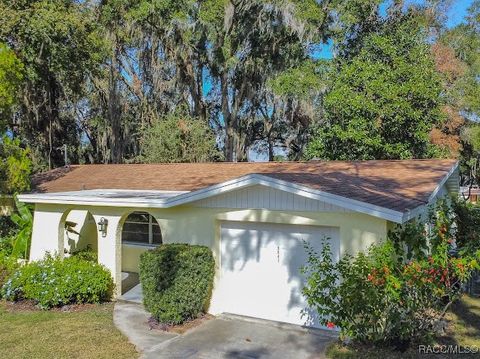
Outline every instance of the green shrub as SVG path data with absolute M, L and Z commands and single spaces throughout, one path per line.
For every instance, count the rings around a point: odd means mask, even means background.
M 77 258 L 85 260 L 90 262 L 97 263 L 98 261 L 98 253 L 96 252 L 88 246 L 86 248 L 80 249 L 73 252 L 72 251 L 72 256 L 74 256 Z
M 1 250 L 0 251 L 0 287 L 4 284 L 7 279 L 11 274 L 18 266 L 17 259 L 8 255 L 7 253 Z
M 464 201 L 459 199 L 453 201 L 452 209 L 454 213 L 456 226 L 456 243 L 459 248 L 468 252 L 480 249 L 480 205 Z
M 327 326 L 339 326 L 343 335 L 360 342 L 372 342 L 398 346 L 404 346 L 413 339 L 425 338 L 434 335 L 450 305 L 460 296 L 463 285 L 479 267 L 480 251 L 461 251 L 459 256 L 452 256 L 452 252 L 458 239 L 459 232 L 454 222 L 455 217 L 447 202 L 441 200 L 429 213 L 427 231 L 423 223 L 412 222 L 390 233 L 389 239 L 381 244 L 372 246 L 364 253 L 360 253 L 355 256 L 345 255 L 338 263 L 334 263 L 327 242 L 320 254 L 307 247 L 308 261 L 304 269 L 307 279 L 307 283 L 303 291 L 309 306 L 317 312 L 322 323 Z
M 45 308 L 76 303 L 98 303 L 110 299 L 113 291 L 113 281 L 109 271 L 102 266 L 73 256 L 62 260 L 57 257 L 48 256 L 43 260 L 29 263 L 13 272 L 3 286 L 1 291 L 4 298 L 11 301 L 15 301 L 23 299 L 30 299 L 36 301 L 40 307 Z
M 355 256 L 345 256 L 337 263 L 333 262 L 329 244 L 325 243 L 323 250 L 319 255 L 307 247 L 309 257 L 307 265 L 304 270 L 307 276 L 307 283 L 303 291 L 309 306 L 318 313 L 322 324 L 326 326 L 338 326 L 341 330 L 342 335 L 360 342 L 375 343 L 398 346 L 407 344 L 413 339 L 425 338 L 434 334 L 435 329 L 443 318 L 451 303 L 459 298 L 461 286 L 479 266 L 476 258 L 455 258 L 447 255 L 448 247 L 445 242 L 435 253 L 422 259 L 417 259 L 404 263 L 397 254 L 394 244 L 388 240 L 380 245 L 374 245 L 365 253 L 360 253 Z
M 140 279 L 142 286 L 145 306 L 155 319 L 162 323 L 169 324 L 178 324 L 197 317 L 208 309 L 209 302 L 213 283 L 215 263 L 211 250 L 203 246 L 180 244 L 165 244 L 153 250 L 145 252 L 140 257 Z

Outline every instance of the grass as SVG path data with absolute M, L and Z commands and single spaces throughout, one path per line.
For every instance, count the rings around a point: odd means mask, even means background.
M 480 298 L 475 298 L 465 295 L 456 303 L 452 307 L 452 311 L 446 316 L 450 323 L 449 328 L 445 336 L 438 338 L 436 343 L 442 345 L 453 345 L 468 346 L 480 348 Z M 355 358 L 376 359 L 404 359 L 424 358 L 429 356 L 424 354 L 419 354 L 416 347 L 411 348 L 406 353 L 375 347 L 348 347 L 338 343 L 333 343 L 327 350 L 327 357 L 334 359 L 351 359 Z M 451 355 L 434 354 L 430 355 L 438 359 L 451 358 L 457 358 L 462 355 Z M 480 358 L 480 352 L 475 355 L 466 355 L 472 358 Z
M 78 310 L 69 312 L 32 310 L 12 310 L 12 306 L 0 301 L 0 358 L 76 358 L 80 359 L 93 358 L 98 359 L 105 358 L 138 358 L 139 354 L 135 350 L 134 346 L 116 329 L 113 323 L 113 304 L 91 305 Z

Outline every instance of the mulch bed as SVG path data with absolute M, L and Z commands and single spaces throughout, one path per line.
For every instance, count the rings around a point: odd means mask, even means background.
M 154 329 L 163 331 L 176 333 L 179 334 L 183 334 L 188 331 L 194 328 L 199 326 L 209 320 L 214 318 L 214 316 L 210 314 L 205 314 L 200 317 L 189 321 L 179 325 L 170 325 L 158 322 L 155 318 L 151 317 L 149 318 L 148 323 L 150 330 Z

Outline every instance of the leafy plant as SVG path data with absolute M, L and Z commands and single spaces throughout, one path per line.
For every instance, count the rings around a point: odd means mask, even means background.
M 12 139 L 5 135 L 0 141 L 0 158 L 4 159 L 0 163 L 0 194 L 10 194 L 27 191 L 30 189 L 30 176 L 32 169 L 32 162 L 30 158 L 30 149 L 22 147 L 19 139 Z
M 28 259 L 33 227 L 33 217 L 28 205 L 18 201 L 18 200 L 15 196 L 16 211 L 12 213 L 11 218 L 12 221 L 16 226 L 18 230 L 12 238 L 12 255 L 20 258 Z
M 97 252 L 96 252 L 88 246 L 86 248 L 80 249 L 75 251 L 70 254 L 74 256 L 79 259 L 85 260 L 90 262 L 97 263 L 98 261 L 98 256 Z
M 356 256 L 345 256 L 337 263 L 333 262 L 329 245 L 326 241 L 320 255 L 308 248 L 308 263 L 304 270 L 307 275 L 307 284 L 303 290 L 309 306 L 319 314 L 322 324 L 326 326 L 332 323 L 339 327 L 343 336 L 361 342 L 371 342 L 402 347 L 412 340 L 432 335 L 435 331 L 436 324 L 442 320 L 448 308 L 459 296 L 461 286 L 470 276 L 473 270 L 479 268 L 477 260 L 480 256 L 465 258 L 453 258 L 448 256 L 446 243 L 433 255 L 424 259 L 403 263 L 398 256 L 394 245 L 390 240 L 380 245 L 374 245 L 365 253 L 360 253 Z
M 4 284 L 1 291 L 3 298 L 12 301 L 27 299 L 35 300 L 41 308 L 46 308 L 75 303 L 97 303 L 109 300 L 113 292 L 114 284 L 109 271 L 101 265 L 74 256 L 63 259 L 48 255 L 43 260 L 30 263 L 15 270 Z
M 397 253 L 401 256 L 403 260 L 410 260 L 414 258 L 424 258 L 427 256 L 429 248 L 427 238 L 425 234 L 425 224 L 418 220 L 415 219 L 403 225 L 397 225 L 394 230 L 389 231 L 388 237 L 394 245 Z
M 4 251 L 0 250 L 0 288 L 11 274 L 18 266 L 18 262 L 17 262 L 16 258 L 13 257 L 8 255 L 9 254 Z
M 204 246 L 181 244 L 165 244 L 153 250 L 145 252 L 140 257 L 140 279 L 143 290 L 145 307 L 155 319 L 162 323 L 169 324 L 178 324 L 197 317 L 208 309 L 213 282 L 215 264 L 211 250 Z
M 452 206 L 453 213 L 456 226 L 456 245 L 463 251 L 470 253 L 480 249 L 480 206 L 460 199 L 453 201 Z
M 455 244 L 455 235 L 459 235 L 455 229 L 453 213 L 446 201 L 440 201 L 431 211 L 427 222 L 429 229 L 425 230 L 425 224 L 413 222 L 390 233 L 390 238 L 381 244 L 371 246 L 365 253 L 361 252 L 355 256 L 347 255 L 341 258 L 339 262 L 333 262 L 328 242 L 325 242 L 322 251 L 318 254 L 307 246 L 308 261 L 304 271 L 307 276 L 307 284 L 303 290 L 309 306 L 317 311 L 324 326 L 333 323 L 341 329 L 342 335 L 360 342 L 370 342 L 392 345 L 402 348 L 412 340 L 423 338 L 433 335 L 438 325 L 443 319 L 449 307 L 461 294 L 462 285 L 468 281 L 474 271 L 479 269 L 480 250 L 467 252 L 461 251 L 461 257 L 455 257 L 450 254 Z

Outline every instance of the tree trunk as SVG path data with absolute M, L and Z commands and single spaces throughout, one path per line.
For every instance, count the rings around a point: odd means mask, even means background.
M 110 146 L 110 158 L 105 160 L 112 163 L 121 163 L 123 159 L 121 131 L 121 118 L 118 89 L 118 78 L 119 74 L 118 67 L 118 48 L 115 40 L 115 47 L 110 66 L 109 86 L 108 103 L 108 119 L 111 127 Z
M 224 122 L 225 134 L 225 141 L 224 148 L 225 160 L 228 162 L 234 162 L 235 160 L 234 156 L 235 142 L 235 133 L 234 129 L 232 125 L 231 117 L 231 113 L 229 108 L 228 89 L 228 73 L 224 72 L 221 78 L 221 85 L 222 107 L 222 113 Z

